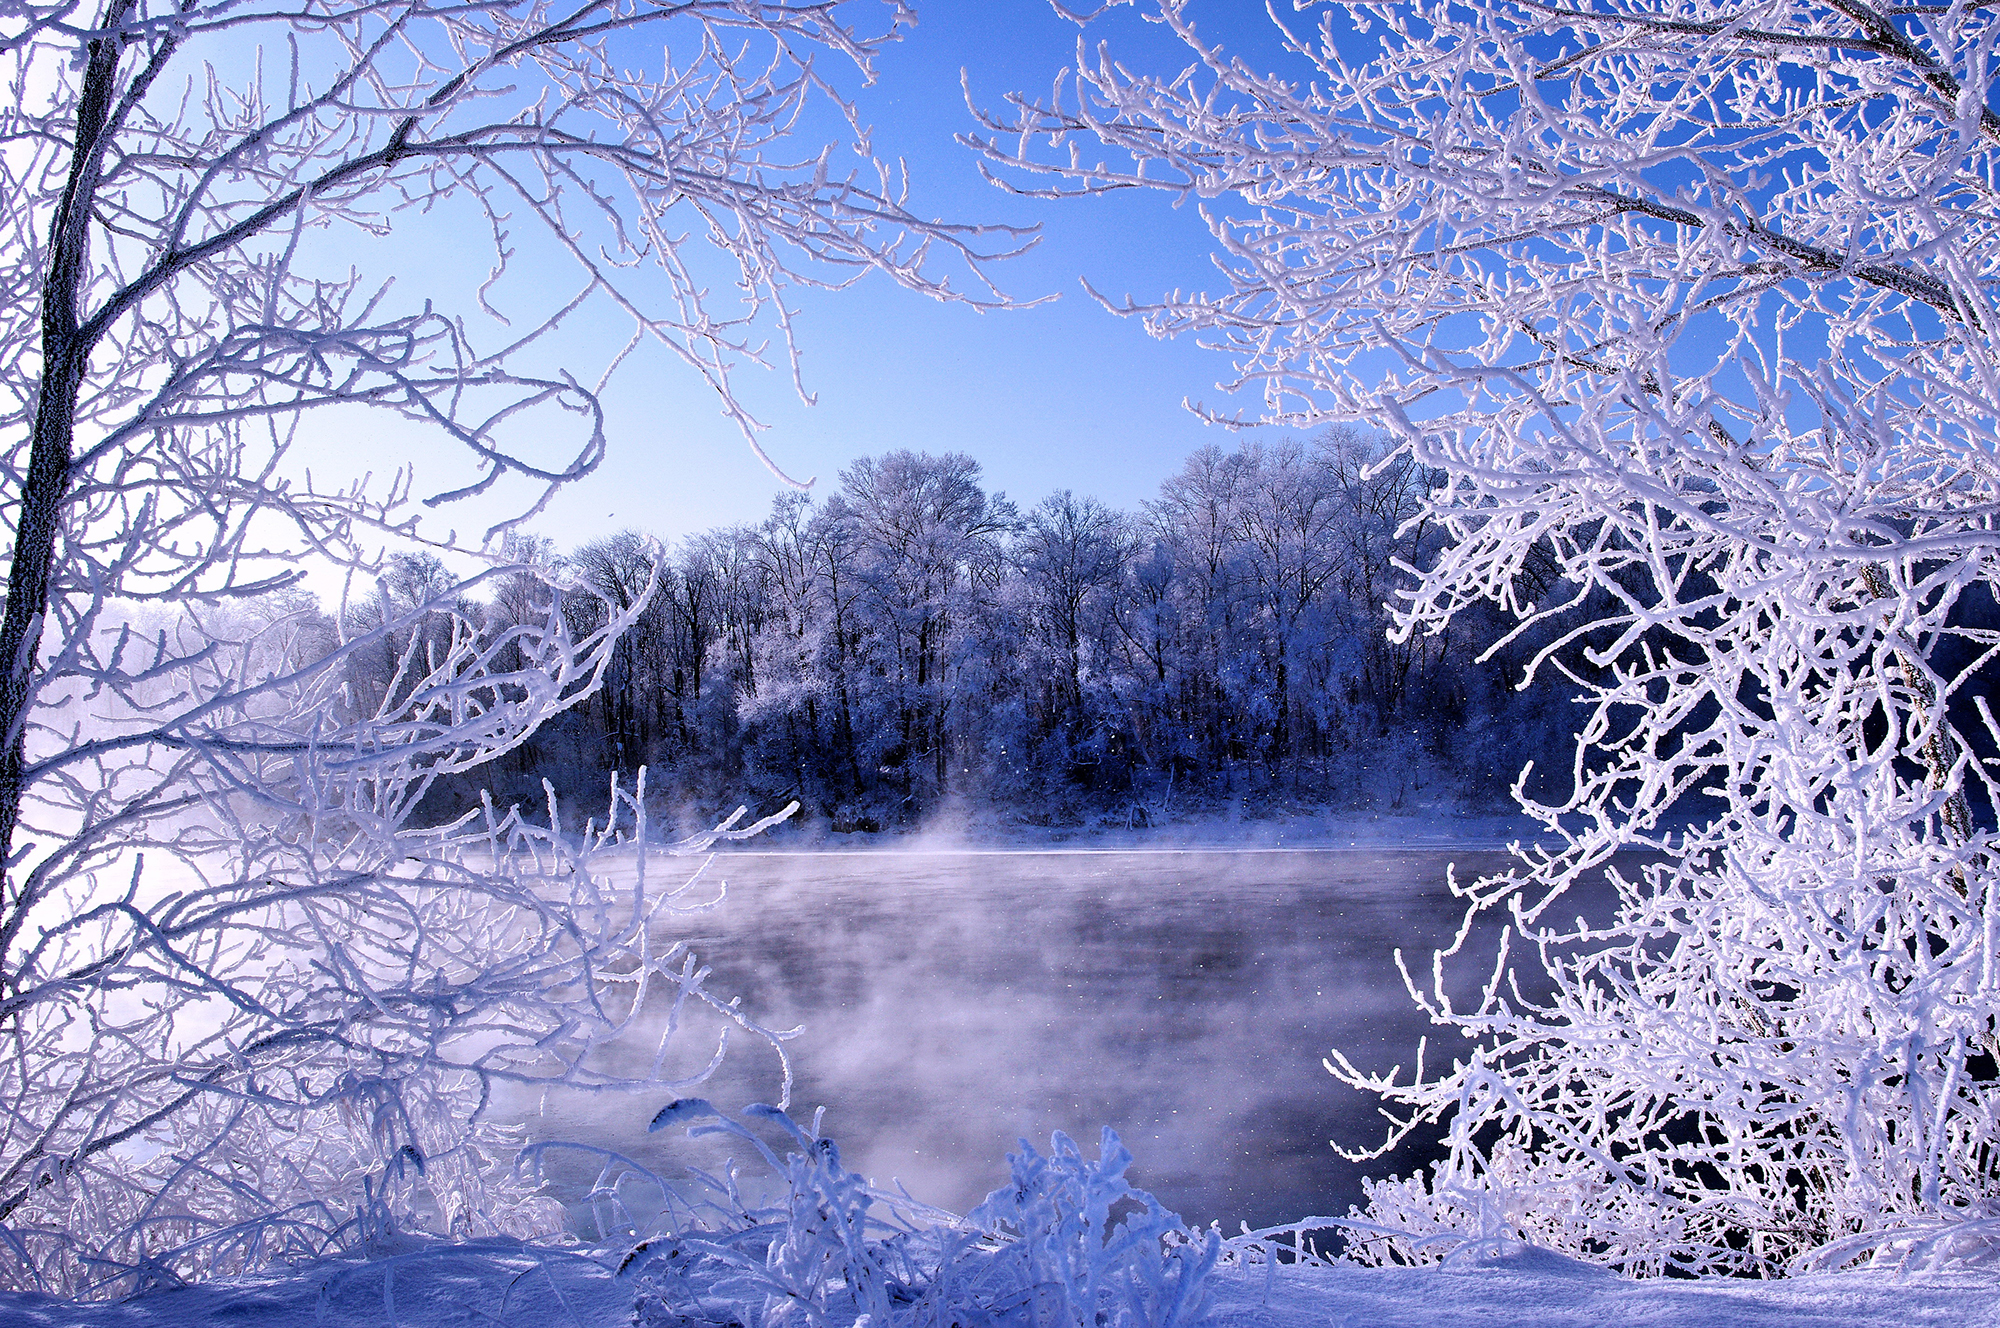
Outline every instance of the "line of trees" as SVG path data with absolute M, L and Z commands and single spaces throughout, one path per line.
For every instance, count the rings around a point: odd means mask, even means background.
M 798 799 L 838 830 L 911 824 L 949 802 L 992 805 L 1023 819 L 1121 818 L 1138 823 L 1219 804 L 1394 806 L 1424 787 L 1499 802 L 1525 758 L 1568 739 L 1560 707 L 1510 692 L 1512 656 L 1476 664 L 1477 623 L 1391 641 L 1387 603 L 1439 539 L 1420 511 L 1437 477 L 1356 430 L 1333 430 L 1314 437 L 1199 450 L 1135 513 L 1060 490 L 1025 510 L 986 488 L 973 457 L 896 451 L 855 461 L 825 500 L 784 492 L 762 523 L 694 534 L 667 550 L 645 533 L 626 530 L 559 553 L 545 542 L 516 550 L 525 560 L 554 562 L 591 592 L 568 601 L 572 632 L 581 638 L 652 593 L 614 652 L 601 691 L 508 757 L 502 792 L 523 794 L 547 776 L 560 787 L 647 765 L 650 787 L 690 809 L 738 798 Z M 441 570 L 414 556 L 393 563 L 378 592 L 388 610 L 429 593 Z M 487 610 L 498 626 L 546 607 L 502 592 Z

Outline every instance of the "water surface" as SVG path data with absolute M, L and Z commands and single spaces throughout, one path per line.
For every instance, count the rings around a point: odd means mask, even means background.
M 1005 1179 L 1005 1154 L 1023 1136 L 1044 1148 L 1053 1129 L 1094 1147 L 1100 1126 L 1114 1126 L 1138 1160 L 1130 1176 L 1192 1222 L 1270 1224 L 1311 1214 L 1342 1214 L 1361 1198 L 1360 1177 L 1410 1171 L 1427 1153 L 1427 1142 L 1361 1166 L 1344 1161 L 1329 1143 L 1370 1144 L 1383 1134 L 1375 1098 L 1342 1087 L 1320 1064 L 1332 1046 L 1368 1070 L 1412 1065 L 1418 1037 L 1430 1034 L 1434 1063 L 1461 1050 L 1456 1030 L 1433 1027 L 1407 995 L 1392 954 L 1399 945 L 1419 974 L 1461 919 L 1444 879 L 1452 861 L 1462 876 L 1505 868 L 1500 852 L 1316 850 L 980 853 L 734 853 L 714 864 L 729 890 L 718 909 L 685 919 L 716 991 L 739 994 L 764 1023 L 806 1028 L 792 1043 L 795 1115 L 825 1105 L 824 1132 L 840 1141 L 846 1165 L 886 1185 L 900 1180 L 918 1198 L 963 1212 Z M 589 1136 L 671 1168 L 682 1142 L 643 1131 L 651 1104 L 555 1104 L 535 1132 Z M 718 1078 L 694 1092 L 729 1108 L 776 1095 L 776 1059 L 769 1050 L 738 1041 Z M 1484 975 L 1491 944 L 1474 943 L 1459 989 L 1469 993 Z M 688 1068 L 705 1061 L 708 1047 L 688 1038 Z

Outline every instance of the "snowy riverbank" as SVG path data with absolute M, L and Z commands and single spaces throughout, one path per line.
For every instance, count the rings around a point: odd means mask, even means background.
M 1517 812 L 1467 812 L 1452 804 L 1412 805 L 1396 808 L 1247 815 L 1193 815 L 1148 826 L 1129 826 L 1101 821 L 1080 825 L 1036 826 L 986 811 L 938 815 L 911 829 L 833 833 L 822 819 L 781 825 L 752 840 L 720 847 L 723 854 L 910 852 L 914 853 L 1263 851 L 1291 849 L 1494 850 L 1549 834 L 1540 824 Z
M 1528 1328 L 1816 1328 L 1863 1324 L 1876 1328 L 1935 1328 L 2000 1322 L 2000 1272 L 1895 1275 L 1892 1271 L 1825 1274 L 1784 1281 L 1629 1281 L 1543 1252 L 1528 1250 L 1438 1269 L 1279 1268 L 1271 1280 L 1261 1271 L 1220 1270 L 1210 1279 L 1212 1328 L 1465 1328 L 1518 1325 Z M 627 1328 L 632 1322 L 632 1289 L 609 1271 L 579 1257 L 500 1246 L 414 1249 L 383 1259 L 325 1261 L 294 1273 L 158 1292 L 118 1304 L 77 1305 L 0 1292 L 0 1328 L 280 1328 L 316 1324 L 331 1328 L 471 1328 Z

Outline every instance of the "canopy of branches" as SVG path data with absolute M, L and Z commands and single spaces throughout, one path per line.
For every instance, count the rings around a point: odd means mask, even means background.
M 1995 726 L 1984 696 L 1995 649 L 2000 435 L 2000 115 L 1994 108 L 2000 17 L 1990 5 L 1862 0 L 1456 0 L 1297 6 L 1279 69 L 1258 69 L 1206 42 L 1185 0 L 1146 5 L 1188 48 L 1183 72 L 1157 77 L 1088 45 L 1048 99 L 1016 97 L 969 140 L 1015 188 L 1056 195 L 1136 188 L 1164 190 L 1203 209 L 1227 283 L 1221 291 L 1123 307 L 1160 334 L 1193 333 L 1228 351 L 1275 421 L 1368 420 L 1447 480 L 1429 506 L 1442 549 L 1400 603 L 1399 633 L 1435 632 L 1473 605 L 1495 605 L 1529 631 L 1596 595 L 1606 606 L 1576 631 L 1598 667 L 1569 798 L 1542 809 L 1550 847 L 1511 876 L 1466 887 L 1474 907 L 1513 906 L 1516 941 L 1537 947 L 1558 988 L 1549 1002 L 1525 1001 L 1501 976 L 1472 1008 L 1452 1008 L 1440 982 L 1412 988 L 1473 1039 L 1468 1055 L 1407 1080 L 1367 1079 L 1410 1119 L 1449 1120 L 1454 1156 L 1430 1176 L 1377 1187 L 1380 1258 L 1430 1258 L 1458 1238 L 1508 1232 L 1630 1269 L 1765 1271 L 1884 1249 L 1940 1258 L 1988 1247 L 2000 1217 L 2000 963 L 1996 963 Z M 1617 870 L 1625 908 L 1607 931 L 1558 927 L 1549 905 L 1580 872 Z M 1669 832 L 1696 792 L 1714 798 L 1686 833 Z M 1662 855 L 1642 869 L 1612 855 L 1638 847 Z

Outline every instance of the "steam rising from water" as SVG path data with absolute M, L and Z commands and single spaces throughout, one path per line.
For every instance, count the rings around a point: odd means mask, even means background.
M 1356 1144 L 1381 1138 L 1374 1100 L 1335 1084 L 1319 1061 L 1335 1045 L 1366 1069 L 1411 1064 L 1418 1037 L 1434 1031 L 1407 998 L 1391 954 L 1398 945 L 1422 968 L 1460 920 L 1443 880 L 1453 859 L 1463 875 L 1503 867 L 1503 854 L 1362 851 L 1287 852 L 731 854 L 714 865 L 730 886 L 719 909 L 687 917 L 715 991 L 734 994 L 768 1027 L 806 1026 L 791 1046 L 798 1075 L 793 1107 L 802 1120 L 819 1104 L 849 1166 L 883 1185 L 899 1180 L 919 1199 L 963 1212 L 1005 1177 L 1004 1155 L 1021 1136 L 1044 1144 L 1052 1129 L 1090 1140 L 1105 1123 L 1118 1129 L 1139 1160 L 1132 1177 L 1191 1221 L 1266 1224 L 1313 1214 L 1342 1214 L 1360 1198 L 1360 1175 L 1410 1171 L 1424 1156 L 1414 1145 L 1362 1168 L 1342 1161 L 1327 1141 Z M 531 1131 L 618 1148 L 669 1174 L 700 1158 L 675 1132 L 645 1133 L 658 1102 L 552 1100 Z M 768 1049 L 737 1042 L 718 1077 L 697 1091 L 728 1109 L 777 1094 L 776 1059 Z M 1472 943 L 1465 986 L 1474 987 L 1491 948 Z M 706 1060 L 708 1047 L 685 1047 L 690 1072 Z

